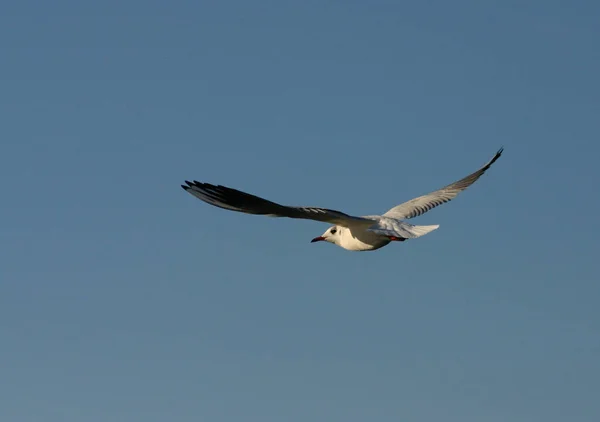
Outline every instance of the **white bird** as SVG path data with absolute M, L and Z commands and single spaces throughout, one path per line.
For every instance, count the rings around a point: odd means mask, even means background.
M 182 188 L 192 195 L 214 206 L 233 211 L 275 217 L 284 217 L 314 220 L 334 224 L 321 235 L 315 238 L 310 242 L 326 241 L 351 251 L 369 251 L 378 249 L 392 242 L 420 237 L 438 228 L 438 225 L 417 226 L 408 223 L 402 220 L 419 216 L 436 207 L 451 200 L 481 177 L 502 154 L 502 147 L 489 162 L 473 173 L 434 192 L 418 197 L 392 208 L 382 215 L 354 216 L 330 209 L 311 207 L 284 206 L 244 192 L 223 186 L 205 183 L 186 181 Z

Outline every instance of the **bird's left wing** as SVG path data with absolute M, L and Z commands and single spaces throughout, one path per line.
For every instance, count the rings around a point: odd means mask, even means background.
M 490 161 L 478 170 L 467 176 L 434 192 L 418 197 L 392 208 L 382 216 L 399 219 L 409 219 L 421 215 L 434 208 L 442 204 L 450 201 L 480 178 L 501 155 L 503 151 L 502 147 Z
M 215 185 L 194 181 L 192 182 L 186 181 L 182 188 L 192 195 L 214 206 L 228 210 L 258 215 L 262 215 L 274 217 L 284 217 L 302 219 L 307 219 L 334 224 L 342 226 L 348 226 L 360 224 L 374 224 L 372 219 L 353 216 L 334 210 L 316 207 L 304 207 L 284 206 L 250 194 L 234 189 L 219 185 Z

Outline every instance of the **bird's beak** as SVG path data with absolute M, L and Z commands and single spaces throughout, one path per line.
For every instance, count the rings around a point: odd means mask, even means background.
M 326 239 L 324 238 L 325 237 L 319 236 L 311 240 L 311 244 L 312 243 L 320 241 L 324 241 Z

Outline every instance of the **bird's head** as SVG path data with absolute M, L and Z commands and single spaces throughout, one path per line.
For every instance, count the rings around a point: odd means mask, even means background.
M 315 237 L 315 238 L 311 240 L 311 242 L 326 241 L 337 245 L 340 239 L 341 231 L 341 227 L 337 226 L 332 226 L 326 230 L 321 236 Z

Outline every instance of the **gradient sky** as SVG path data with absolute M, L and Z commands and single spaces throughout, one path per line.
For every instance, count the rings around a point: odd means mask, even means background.
M 526 422 L 600 421 L 600 307 L 598 158 L 600 154 L 600 3 L 596 1 L 208 1 L 24 1 L 0 5 L 0 187 L 3 195 L 0 210 L 0 420 L 15 422 L 301 421 Z M 455 200 L 413 220 L 418 224 L 441 224 L 432 234 L 370 253 L 349 252 L 329 244 L 308 243 L 328 226 L 317 222 L 248 216 L 211 207 L 185 193 L 179 186 L 187 178 L 232 186 L 285 204 L 329 207 L 357 215 L 377 213 L 467 175 L 491 158 L 501 145 L 506 153 L 483 178 Z

